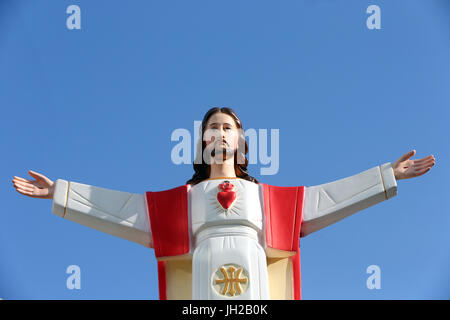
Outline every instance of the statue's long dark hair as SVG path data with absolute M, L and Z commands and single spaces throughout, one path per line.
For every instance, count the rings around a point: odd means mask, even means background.
M 203 152 L 206 146 L 206 142 L 203 139 L 203 135 L 205 131 L 208 120 L 214 114 L 219 112 L 224 113 L 232 117 L 234 120 L 238 129 L 242 129 L 239 135 L 240 143 L 244 142 L 245 146 L 244 154 L 238 154 L 240 148 L 237 148 L 234 157 L 235 176 L 255 183 L 259 183 L 255 178 L 249 175 L 247 170 L 248 162 L 246 155 L 248 152 L 248 145 L 245 139 L 243 127 L 241 121 L 232 108 L 224 107 L 221 108 L 217 107 L 213 107 L 206 113 L 202 121 L 201 129 L 197 146 L 197 152 L 193 167 L 195 171 L 191 179 L 185 183 L 195 185 L 209 178 L 210 172 L 210 165 L 209 165 L 203 161 Z M 238 158 L 243 160 L 238 163 Z

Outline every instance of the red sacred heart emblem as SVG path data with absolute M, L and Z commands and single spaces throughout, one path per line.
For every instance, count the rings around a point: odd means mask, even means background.
M 220 190 L 217 194 L 217 199 L 218 201 L 224 209 L 227 209 L 232 205 L 236 198 L 236 194 L 234 190 L 233 192 L 234 185 L 229 182 L 230 181 L 225 181 L 225 182 L 219 185 L 218 188 Z

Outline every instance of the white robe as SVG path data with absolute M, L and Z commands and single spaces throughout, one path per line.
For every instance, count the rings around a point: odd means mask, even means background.
M 243 286 L 244 292 L 236 298 L 243 299 L 269 299 L 264 234 L 264 207 L 261 198 L 261 186 L 243 179 L 229 180 L 237 187 L 238 199 L 248 199 L 242 202 L 237 201 L 228 213 L 224 213 L 212 196 L 221 180 L 207 180 L 189 188 L 188 195 L 190 204 L 189 209 L 191 231 L 190 236 L 194 238 L 193 263 L 193 285 L 192 298 L 197 299 L 222 299 L 228 297 L 220 294 L 221 289 L 213 284 L 211 278 L 217 271 L 220 266 L 232 263 L 243 268 L 249 281 Z M 52 212 L 57 215 L 97 230 L 138 243 L 152 249 L 152 236 L 145 194 L 135 194 L 111 190 L 79 183 L 58 179 L 55 184 Z M 397 185 L 390 162 L 349 177 L 325 184 L 305 188 L 305 194 L 301 232 L 302 237 L 325 227 L 361 210 L 397 195 Z

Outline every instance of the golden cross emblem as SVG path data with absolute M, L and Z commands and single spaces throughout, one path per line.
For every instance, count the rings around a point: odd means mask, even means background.
M 223 276 L 223 279 L 216 279 L 215 282 L 216 285 L 223 285 L 222 291 L 220 293 L 223 295 L 227 295 L 233 296 L 242 294 L 242 289 L 241 284 L 248 284 L 248 278 L 244 277 L 245 278 L 240 278 L 243 269 L 242 267 L 236 268 L 230 265 L 226 270 L 223 265 L 219 270 Z

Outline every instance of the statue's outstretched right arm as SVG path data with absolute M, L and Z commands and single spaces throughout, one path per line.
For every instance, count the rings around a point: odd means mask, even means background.
M 37 180 L 31 181 L 16 176 L 13 180 L 14 186 L 19 193 L 32 197 L 39 198 L 53 199 L 52 211 L 54 214 L 64 218 L 103 232 L 138 243 L 147 247 L 152 247 L 152 238 L 145 194 L 135 194 L 107 189 L 59 179 L 53 182 L 43 175 L 33 171 L 29 171 L 29 174 Z

